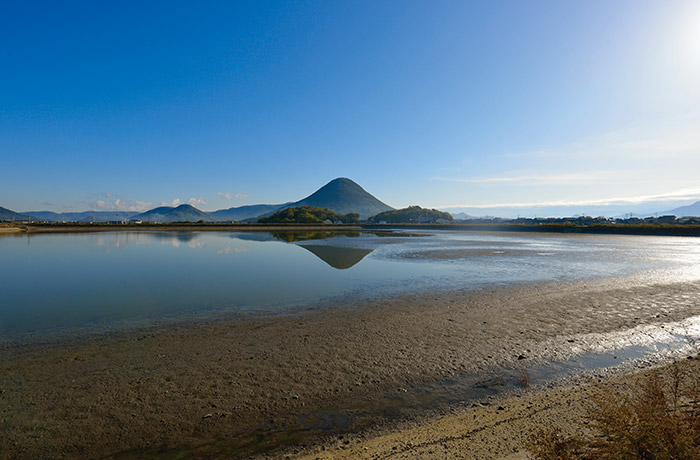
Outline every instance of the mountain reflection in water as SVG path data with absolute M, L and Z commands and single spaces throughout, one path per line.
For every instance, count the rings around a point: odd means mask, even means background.
M 306 242 L 316 240 L 326 240 L 338 237 L 358 237 L 363 234 L 357 231 L 347 232 L 330 231 L 302 232 L 266 232 L 234 233 L 228 236 L 234 239 L 257 242 L 280 241 L 293 244 L 299 242 Z M 358 263 L 366 256 L 371 253 L 374 249 L 366 249 L 339 247 L 328 245 L 310 245 L 294 244 L 307 250 L 322 260 L 331 267 L 342 270 L 350 268 Z M 182 242 L 193 248 L 202 248 L 205 243 L 197 244 L 194 240 L 199 237 L 201 233 L 189 232 L 151 232 L 150 236 L 176 247 Z M 231 248 L 224 248 L 218 253 L 229 253 Z
M 298 245 L 307 250 L 322 260 L 330 266 L 334 268 L 342 270 L 347 269 L 359 263 L 362 259 L 373 251 L 372 249 L 366 249 L 330 246 L 326 245 Z
M 21 234 L 0 236 L 0 343 L 28 332 L 65 331 L 83 327 L 127 325 L 188 315 L 223 311 L 260 312 L 288 311 L 347 295 L 358 299 L 436 290 L 473 289 L 487 286 L 546 281 L 562 281 L 627 276 L 651 283 L 700 280 L 700 249 L 696 238 L 601 235 L 551 235 L 445 232 L 422 233 L 363 231 L 290 231 L 274 232 L 214 232 L 130 231 L 122 232 Z
M 349 237 L 354 238 L 359 237 L 363 234 L 358 231 L 317 231 L 293 232 L 288 231 L 284 232 L 274 232 L 270 234 L 278 240 L 290 243 L 314 240 L 322 240 L 339 237 Z

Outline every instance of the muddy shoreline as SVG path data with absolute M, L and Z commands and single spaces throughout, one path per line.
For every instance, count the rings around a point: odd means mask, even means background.
M 464 376 L 485 374 L 501 368 L 530 366 L 596 349 L 604 334 L 675 322 L 700 314 L 700 282 L 651 285 L 635 284 L 632 280 L 612 279 L 566 283 L 547 283 L 452 292 L 438 292 L 374 300 L 356 306 L 349 298 L 335 305 L 287 315 L 235 317 L 213 321 L 197 321 L 41 343 L 37 341 L 5 343 L 0 348 L 0 450 L 6 458 L 66 457 L 77 458 L 113 457 L 132 458 L 161 454 L 218 457 L 272 456 L 310 449 L 337 433 L 362 432 L 412 420 L 447 407 L 400 409 L 413 389 Z M 612 334 L 606 346 L 613 347 L 626 338 Z

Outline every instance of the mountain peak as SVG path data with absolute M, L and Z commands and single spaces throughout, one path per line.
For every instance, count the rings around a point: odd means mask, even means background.
M 370 194 L 355 182 L 348 178 L 340 177 L 332 180 L 311 195 L 295 203 L 290 204 L 286 207 L 312 206 L 329 209 L 340 214 L 359 213 L 361 218 L 366 218 L 384 211 L 393 209 Z
M 329 182 L 314 193 L 315 194 L 319 193 L 319 192 L 337 189 L 344 191 L 354 190 L 363 192 L 367 193 L 360 185 L 348 178 L 342 177 L 334 179 Z
M 357 183 L 350 179 L 345 177 L 339 177 L 330 181 L 326 186 L 336 183 L 345 183 L 352 184 L 358 186 L 359 186 Z

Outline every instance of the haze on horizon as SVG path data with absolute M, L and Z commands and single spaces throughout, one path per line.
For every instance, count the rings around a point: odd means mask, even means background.
M 301 199 L 335 177 L 349 177 L 387 204 L 398 208 L 412 205 L 493 215 L 536 209 L 549 214 L 609 210 L 668 209 L 700 199 L 700 4 L 696 1 L 550 1 L 444 2 L 396 1 L 378 2 L 224 2 L 148 4 L 137 2 L 23 2 L 5 5 L 0 21 L 2 72 L 0 78 L 0 205 L 18 211 L 146 210 L 157 206 L 189 203 L 208 211 L 247 204 L 276 203 Z

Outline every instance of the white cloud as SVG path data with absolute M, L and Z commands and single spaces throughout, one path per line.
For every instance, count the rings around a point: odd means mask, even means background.
M 459 178 L 439 176 L 431 178 L 430 181 L 452 182 L 482 184 L 500 184 L 523 185 L 562 185 L 585 184 L 594 183 L 603 180 L 608 180 L 613 179 L 618 180 L 623 176 L 627 176 L 634 171 L 625 170 L 623 171 L 593 171 L 577 173 L 552 174 L 546 175 L 527 175 L 466 178 Z
M 161 202 L 161 206 L 177 207 L 178 206 L 182 204 L 181 200 L 178 198 L 176 198 L 169 202 L 163 201 Z
M 112 205 L 109 210 L 120 211 L 142 212 L 146 211 L 152 207 L 152 203 L 148 202 L 137 201 L 131 202 L 130 200 L 117 198 Z
M 119 211 L 142 212 L 146 211 L 152 207 L 152 202 L 132 201 L 123 197 L 119 197 L 109 201 L 102 200 L 90 201 L 84 201 L 92 210 L 109 211 Z
M 194 206 L 203 206 L 208 203 L 202 198 L 198 198 L 192 197 L 187 200 L 187 204 Z M 161 205 L 162 206 L 176 207 L 184 204 L 178 197 L 169 202 L 163 201 L 162 200 Z
M 441 209 L 460 208 L 474 208 L 478 209 L 501 208 L 521 208 L 542 207 L 565 206 L 599 206 L 622 205 L 641 204 L 649 202 L 667 202 L 685 200 L 700 200 L 700 188 L 687 188 L 668 193 L 649 195 L 645 195 L 622 197 L 614 197 L 601 199 L 572 201 L 562 200 L 530 202 L 502 203 L 484 205 L 470 204 L 439 206 L 437 207 Z
M 207 202 L 202 198 L 196 198 L 192 197 L 186 202 L 189 204 L 193 206 L 203 206 L 207 204 Z
M 136 211 L 143 212 L 148 210 L 152 207 L 152 203 L 151 202 L 147 202 L 135 201 L 135 205 L 129 206 L 129 211 Z
M 700 111 L 686 116 L 659 120 L 655 123 L 617 130 L 559 145 L 548 146 L 542 149 L 517 153 L 504 153 L 467 166 L 455 164 L 451 172 L 443 172 L 430 178 L 434 202 L 446 202 L 445 197 L 452 196 L 451 203 L 472 203 L 467 205 L 449 205 L 442 208 L 490 208 L 556 206 L 579 206 L 643 204 L 655 201 L 664 202 L 699 199 L 697 174 L 700 168 Z
M 529 160 L 563 161 L 564 166 L 574 160 L 577 164 L 587 161 L 609 161 L 613 159 L 638 161 L 660 159 L 664 160 L 690 158 L 700 154 L 700 130 L 696 127 L 700 126 L 700 114 L 677 120 L 671 120 L 670 125 L 662 126 L 653 125 L 627 129 L 611 131 L 556 147 L 552 147 L 526 152 L 501 154 L 501 157 L 516 160 L 520 159 Z
M 228 192 L 217 192 L 217 196 L 218 195 L 227 200 L 231 200 L 232 198 L 239 199 L 244 199 L 248 197 L 249 196 L 245 193 L 236 193 L 234 196 L 232 193 Z

